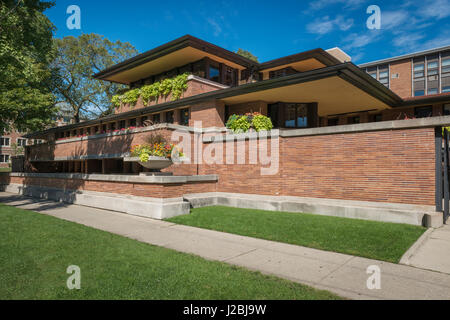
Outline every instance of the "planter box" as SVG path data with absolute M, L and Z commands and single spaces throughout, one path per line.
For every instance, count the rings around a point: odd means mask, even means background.
M 172 165 L 172 160 L 164 157 L 150 156 L 148 161 L 146 162 L 141 162 L 139 157 L 124 157 L 123 161 L 126 162 L 137 162 L 144 167 L 150 169 L 158 171 L 162 169 L 166 168 Z

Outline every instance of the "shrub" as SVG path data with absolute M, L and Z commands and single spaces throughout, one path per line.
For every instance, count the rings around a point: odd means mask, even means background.
M 247 132 L 252 126 L 257 132 L 271 130 L 273 126 L 270 118 L 259 113 L 255 112 L 256 113 L 248 113 L 241 116 L 234 114 L 230 116 L 225 126 L 230 129 L 236 133 Z
M 272 129 L 273 127 L 273 125 L 270 118 L 260 114 L 259 115 L 255 115 L 252 120 L 252 125 L 253 127 L 257 132 L 262 131 L 268 131 Z
M 249 121 L 248 122 L 248 117 L 244 115 L 245 116 L 241 116 L 231 123 L 230 128 L 231 129 L 236 133 L 247 132 L 249 129 L 251 125 Z

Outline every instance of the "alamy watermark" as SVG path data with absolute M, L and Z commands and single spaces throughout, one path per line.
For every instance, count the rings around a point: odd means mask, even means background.
M 71 5 L 67 7 L 66 13 L 70 15 L 67 19 L 66 21 L 66 25 L 69 30 L 77 29 L 77 30 L 81 29 L 81 10 L 79 6 L 75 5 Z
M 79 266 L 73 265 L 69 265 L 66 271 L 67 274 L 72 274 L 68 278 L 66 282 L 67 288 L 70 290 L 77 289 L 81 289 L 81 271 Z
M 375 265 L 371 265 L 367 267 L 366 272 L 368 274 L 370 274 L 366 282 L 366 285 L 369 290 L 372 290 L 377 289 L 377 290 L 381 289 L 381 270 L 379 266 Z
M 235 164 L 240 165 L 249 164 L 260 166 L 260 175 L 274 175 L 279 172 L 280 140 L 278 129 L 269 131 L 251 132 L 236 134 L 218 132 L 214 133 L 209 133 L 202 130 L 201 121 L 194 121 L 194 131 L 186 129 L 180 129 L 173 131 L 171 139 L 185 155 L 181 158 L 173 157 L 174 163 L 216 165 L 228 165 Z

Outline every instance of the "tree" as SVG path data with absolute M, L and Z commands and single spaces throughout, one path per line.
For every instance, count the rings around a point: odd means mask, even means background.
M 246 50 L 244 50 L 240 48 L 235 52 L 238 54 L 244 57 L 254 61 L 257 62 L 258 62 L 258 58 L 248 51 Z
M 51 7 L 53 3 L 36 0 L 2 0 L 0 6 L 0 133 L 15 130 L 22 132 L 40 130 L 49 124 L 55 111 L 54 104 L 54 97 L 49 88 L 50 73 L 49 64 L 52 59 L 52 34 L 55 27 L 43 13 L 46 9 Z
M 54 46 L 56 53 L 55 59 L 52 63 L 53 75 L 53 84 L 52 89 L 58 99 L 58 103 L 67 103 L 72 109 L 74 119 L 76 123 L 80 122 L 80 117 L 93 118 L 105 115 L 111 113 L 114 108 L 110 101 L 112 97 L 126 86 L 94 79 L 92 75 L 104 69 L 136 55 L 138 52 L 130 43 L 117 41 L 114 43 L 100 35 L 94 34 L 83 34 L 77 38 L 70 36 L 54 40 Z

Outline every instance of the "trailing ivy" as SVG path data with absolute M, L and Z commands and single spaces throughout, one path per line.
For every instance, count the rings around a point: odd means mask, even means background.
M 164 79 L 158 82 L 135 89 L 130 90 L 121 95 L 116 95 L 112 97 L 111 102 L 115 107 L 119 107 L 123 104 L 128 104 L 131 106 L 135 106 L 140 96 L 142 99 L 144 104 L 148 105 L 152 101 L 157 100 L 158 98 L 163 96 L 166 97 L 170 94 L 173 101 L 178 100 L 181 96 L 187 89 L 187 79 L 189 74 L 186 73 L 169 79 Z

